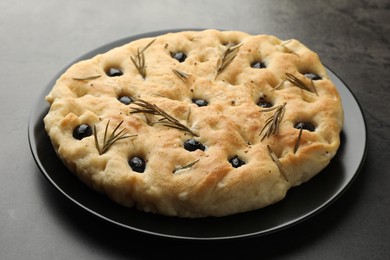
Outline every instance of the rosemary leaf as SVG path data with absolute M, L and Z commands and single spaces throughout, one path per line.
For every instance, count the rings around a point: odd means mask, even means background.
M 173 172 L 174 173 L 178 172 L 178 171 L 186 169 L 191 167 L 197 163 L 198 163 L 200 159 L 197 159 L 197 160 L 190 163 L 186 165 L 175 169 Z
M 291 49 L 286 46 L 287 45 L 292 42 L 292 39 L 288 40 L 287 40 L 281 43 L 280 45 L 283 46 L 287 53 L 293 54 L 297 56 L 299 56 L 299 54 L 295 52 Z
M 186 82 L 187 78 L 188 78 L 189 74 L 186 73 L 172 68 L 172 70 L 182 81 Z
M 73 80 L 80 80 L 78 81 L 91 80 L 96 79 L 101 77 L 101 75 L 94 75 L 96 76 L 81 77 L 72 77 Z
M 192 134 L 190 135 L 199 136 L 193 132 L 187 127 L 183 125 L 175 118 L 170 115 L 154 104 L 152 104 L 144 100 L 140 99 L 139 99 L 135 101 L 131 104 L 137 105 L 139 107 L 132 107 L 130 108 L 134 111 L 129 112 L 132 114 L 137 113 L 142 113 L 160 116 L 162 117 L 158 120 L 151 123 L 152 124 L 161 124 L 167 127 L 173 128 Z
M 315 87 L 314 83 L 312 79 L 310 79 L 311 85 L 311 87 L 316 95 L 318 96 L 318 94 Z
M 261 139 L 261 141 L 277 133 L 281 121 L 283 117 L 284 116 L 286 103 L 283 104 L 275 107 L 262 110 L 260 111 L 262 112 L 266 112 L 275 111 L 273 115 L 266 119 L 265 124 L 261 131 L 259 135 L 263 135 Z
M 288 39 L 290 40 L 283 41 L 280 45 L 284 46 L 292 42 L 292 39 Z
M 143 53 L 145 51 L 153 44 L 156 39 L 155 38 L 153 39 L 143 48 L 141 52 Z
M 287 174 L 286 173 L 279 159 L 276 155 L 272 150 L 270 146 L 268 145 L 267 144 L 268 151 L 270 156 L 277 166 L 279 170 L 287 182 L 288 182 Z
M 279 88 L 283 85 L 286 80 L 284 80 L 280 82 L 273 90 L 275 90 Z
M 286 73 L 286 80 L 293 84 L 294 85 L 300 88 L 316 94 L 318 97 L 318 95 L 313 82 L 311 80 L 311 84 L 312 85 L 308 86 L 302 81 L 292 74 L 288 73 Z
M 298 137 L 294 146 L 294 154 L 296 153 L 298 149 L 300 144 L 300 140 L 302 135 L 303 128 L 303 124 L 302 126 L 301 124 L 299 132 Z
M 145 62 L 145 58 L 143 53 L 140 53 L 138 50 L 136 57 L 137 58 L 130 57 L 134 65 L 141 76 L 145 79 L 146 75 Z
M 190 106 L 187 114 L 187 119 L 186 119 L 188 123 L 190 121 L 191 109 L 191 108 Z
M 99 155 L 103 154 L 101 152 L 100 146 L 98 141 L 97 132 L 96 126 L 94 124 L 93 129 L 94 139 L 96 148 L 97 148 Z

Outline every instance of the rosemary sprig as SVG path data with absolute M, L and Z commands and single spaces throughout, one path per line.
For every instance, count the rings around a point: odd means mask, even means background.
M 109 119 L 106 125 L 104 135 L 103 144 L 101 147 L 98 140 L 96 127 L 95 124 L 93 128 L 94 130 L 94 135 L 95 145 L 100 155 L 104 154 L 114 143 L 120 140 L 132 137 L 137 135 L 127 135 L 127 130 L 124 128 L 117 133 L 116 132 L 122 124 L 123 122 L 122 120 L 115 128 L 109 137 L 107 139 L 108 127 L 110 123 Z
M 275 110 L 275 112 L 273 115 L 266 119 L 265 124 L 261 131 L 259 135 L 261 136 L 263 133 L 261 140 L 264 140 L 267 136 L 267 138 L 274 134 L 276 134 L 278 130 L 279 126 L 280 123 L 283 117 L 284 116 L 286 103 L 283 104 L 272 108 L 261 110 L 261 112 L 269 112 Z
M 268 145 L 267 144 L 268 151 L 270 156 L 277 166 L 279 170 L 287 182 L 288 182 L 288 180 L 286 172 L 278 157 L 276 155 L 272 150 L 270 146 Z
M 77 80 L 81 81 L 86 80 L 91 80 L 96 79 L 101 77 L 101 75 L 93 75 L 95 76 L 81 77 L 72 77 L 73 80 Z
M 294 154 L 296 153 L 299 147 L 302 134 L 303 129 L 303 125 L 301 123 L 299 133 L 295 144 L 294 147 Z
M 198 163 L 200 159 L 198 159 L 184 166 L 176 168 L 173 172 L 174 173 L 178 172 L 178 171 L 186 169 L 191 167 L 197 163 Z
M 221 64 L 218 69 L 217 71 L 217 75 L 220 73 L 233 61 L 237 54 L 239 49 L 243 44 L 243 43 L 238 44 L 234 45 L 233 43 L 229 43 L 223 55 Z
M 292 74 L 288 73 L 286 73 L 286 80 L 288 81 L 294 85 L 300 88 L 314 93 L 318 96 L 318 94 L 315 88 L 313 81 L 311 79 L 311 86 L 308 86 L 302 81 Z
M 138 48 L 136 56 L 134 57 L 130 57 L 134 65 L 141 76 L 145 79 L 146 75 L 145 57 L 144 53 L 152 44 L 155 40 L 154 38 L 153 40 L 146 45 L 141 51 Z
M 156 105 L 141 99 L 135 100 L 132 104 L 136 105 L 140 108 L 135 107 L 131 107 L 132 111 L 130 112 L 131 114 L 136 113 L 142 113 L 154 115 L 161 116 L 162 118 L 158 120 L 151 123 L 152 124 L 161 124 L 167 127 L 169 127 L 177 129 L 192 134 L 190 135 L 199 136 L 193 132 L 187 127 L 182 124 L 176 119 L 170 115 L 168 114 Z
M 186 73 L 172 68 L 172 70 L 182 81 L 186 82 L 186 81 L 188 78 L 189 74 Z

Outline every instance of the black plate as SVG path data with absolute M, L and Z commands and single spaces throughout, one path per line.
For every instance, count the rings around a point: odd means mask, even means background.
M 280 230 L 301 222 L 319 212 L 340 196 L 349 186 L 357 174 L 365 158 L 366 146 L 366 130 L 364 118 L 358 103 L 348 88 L 332 71 L 328 70 L 329 75 L 338 88 L 344 106 L 345 124 L 341 136 L 341 146 L 337 154 L 328 167 L 307 183 L 290 190 L 283 201 L 259 210 L 218 218 L 185 219 L 174 217 L 169 217 L 141 212 L 137 210 L 120 206 L 87 187 L 76 178 L 62 163 L 57 156 L 44 129 L 43 119 L 49 108 L 43 97 L 49 93 L 55 81 L 70 65 L 61 71 L 48 84 L 39 98 L 31 114 L 28 131 L 30 145 L 33 156 L 39 168 L 51 183 L 64 195 L 79 206 L 93 214 L 105 220 L 125 228 L 159 236 L 187 239 L 200 239 L 204 240 L 221 239 L 227 239 L 263 235 Z M 140 38 L 154 36 L 168 32 L 169 31 L 159 31 L 133 36 L 110 43 L 94 50 L 80 57 L 76 61 L 86 59 L 107 51 L 115 47 Z

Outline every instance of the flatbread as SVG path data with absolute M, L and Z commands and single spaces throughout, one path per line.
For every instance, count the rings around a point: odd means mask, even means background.
M 237 31 L 204 30 L 170 33 L 152 38 L 139 39 L 73 65 L 60 77 L 46 99 L 50 104 L 50 109 L 44 120 L 46 130 L 58 155 L 68 168 L 92 189 L 103 193 L 119 204 L 149 212 L 172 216 L 188 217 L 223 216 L 258 209 L 282 200 L 290 188 L 306 182 L 327 166 L 338 150 L 343 120 L 343 110 L 339 94 L 316 53 L 295 39 L 283 41 L 271 35 L 252 35 Z

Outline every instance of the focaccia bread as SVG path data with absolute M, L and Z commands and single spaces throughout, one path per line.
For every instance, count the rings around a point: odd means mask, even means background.
M 282 200 L 290 188 L 307 181 L 326 167 L 338 150 L 343 120 L 343 111 L 340 98 L 317 54 L 296 40 L 282 40 L 270 35 L 251 35 L 236 31 L 205 30 L 177 32 L 134 41 L 73 65 L 60 77 L 46 99 L 50 104 L 50 109 L 44 120 L 46 130 L 58 155 L 67 167 L 90 187 L 105 194 L 117 203 L 142 210 L 171 216 L 190 217 L 223 216 L 258 209 Z

